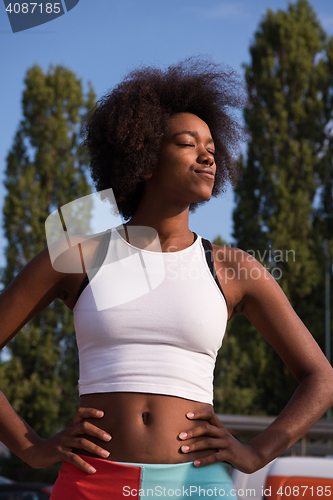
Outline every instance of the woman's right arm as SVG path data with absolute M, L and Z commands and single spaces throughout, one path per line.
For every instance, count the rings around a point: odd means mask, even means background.
M 9 403 L 4 394 L 0 390 L 0 440 L 14 453 L 34 468 L 40 468 L 49 466 L 62 460 L 68 461 L 89 473 L 96 472 L 81 458 L 72 452 L 73 448 L 81 449 L 104 457 L 107 451 L 80 436 L 86 434 L 97 437 L 107 442 L 112 438 L 103 431 L 84 419 L 89 418 L 103 418 L 103 412 L 89 408 L 80 408 L 67 428 L 55 436 L 46 440 L 39 437 L 33 430 L 15 411 Z M 27 322 L 41 312 L 56 298 L 65 298 L 68 294 L 68 281 L 71 276 L 67 273 L 60 273 L 53 268 L 50 259 L 48 249 L 45 249 L 29 262 L 0 296 L 0 348 L 4 347 Z

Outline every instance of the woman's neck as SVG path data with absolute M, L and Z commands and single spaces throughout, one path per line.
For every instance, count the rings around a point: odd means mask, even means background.
M 176 247 L 180 250 L 192 244 L 193 240 L 193 234 L 188 227 L 189 223 L 189 206 L 184 210 L 174 209 L 162 210 L 158 207 L 150 207 L 148 211 L 141 203 L 134 215 L 126 225 L 129 226 L 147 226 L 156 230 L 158 234 L 161 246 L 163 251 L 170 246 Z

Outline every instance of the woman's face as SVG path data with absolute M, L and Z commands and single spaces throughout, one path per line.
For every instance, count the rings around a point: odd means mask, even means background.
M 151 189 L 163 199 L 186 206 L 192 203 L 209 200 L 213 189 L 216 167 L 214 157 L 215 152 L 214 143 L 209 128 L 205 122 L 195 115 L 190 113 L 180 113 L 173 116 L 170 120 L 167 134 L 161 148 L 160 158 L 155 171 L 147 181 L 147 187 Z

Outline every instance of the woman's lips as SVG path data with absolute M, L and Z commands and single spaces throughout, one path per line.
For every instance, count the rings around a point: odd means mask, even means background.
M 206 169 L 197 169 L 193 171 L 198 174 L 206 177 L 210 179 L 214 180 L 215 176 L 213 169 L 208 168 Z

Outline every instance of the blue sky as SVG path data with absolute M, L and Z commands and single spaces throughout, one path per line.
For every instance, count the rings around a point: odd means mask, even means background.
M 249 47 L 261 19 L 267 9 L 287 9 L 288 0 L 181 0 L 80 0 L 77 6 L 63 16 L 39 27 L 13 34 L 2 1 L 0 5 L 0 54 L 1 82 L 0 159 L 0 211 L 2 212 L 5 190 L 3 186 L 5 161 L 21 116 L 21 100 L 26 72 L 33 64 L 39 64 L 45 72 L 50 66 L 60 64 L 74 71 L 82 80 L 84 87 L 90 80 L 98 97 L 117 84 L 128 71 L 144 64 L 165 67 L 193 55 L 208 55 L 217 62 L 224 62 L 243 74 L 242 64 L 249 62 Z M 231 188 L 222 197 L 212 200 L 193 215 L 189 221 L 192 230 L 211 240 L 220 235 L 228 241 L 232 240 L 232 222 L 233 194 Z M 312 4 L 327 34 L 333 35 L 333 1 L 315 0 Z M 5 243 L 3 233 L 0 231 L 0 266 L 4 264 L 2 252 Z

